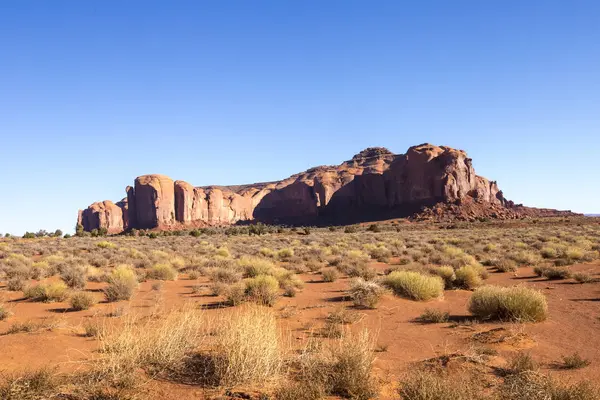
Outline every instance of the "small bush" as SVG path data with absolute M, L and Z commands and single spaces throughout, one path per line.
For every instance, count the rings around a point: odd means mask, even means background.
M 573 274 L 573 278 L 579 283 L 588 283 L 593 281 L 592 277 L 587 273 L 582 272 L 578 272 L 578 273 Z
M 68 289 L 66 285 L 62 282 L 56 282 L 54 283 L 45 284 L 41 284 L 34 286 L 28 287 L 24 292 L 24 297 L 30 300 L 38 302 L 60 302 L 66 300 L 68 296 Z
M 132 297 L 134 292 L 138 285 L 137 277 L 133 269 L 125 265 L 117 266 L 108 277 L 108 287 L 104 289 L 104 291 L 107 301 L 112 302 L 122 300 L 128 300 Z
M 285 248 L 280 250 L 276 253 L 278 259 L 283 260 L 288 260 L 294 256 L 294 252 L 293 249 L 289 248 Z
M 440 310 L 427 308 L 419 317 L 419 321 L 426 323 L 443 323 L 448 322 L 449 318 L 449 313 Z
M 498 261 L 494 265 L 498 271 L 503 272 L 513 272 L 517 271 L 518 267 L 515 261 L 511 259 L 506 258 Z
M 581 357 L 577 352 L 569 356 L 562 356 L 562 363 L 561 368 L 566 369 L 580 369 L 586 367 L 590 365 L 590 361 Z
M 238 259 L 238 265 L 241 269 L 245 271 L 245 276 L 251 278 L 261 275 L 268 275 L 272 274 L 275 268 L 275 264 L 271 261 L 263 258 L 255 257 L 245 256 Z
M 97 247 L 105 249 L 115 248 L 117 246 L 113 243 L 108 241 L 101 241 L 96 244 L 97 246 Z
M 148 278 L 153 279 L 167 281 L 172 281 L 176 280 L 178 276 L 178 272 L 169 264 L 156 264 L 149 270 L 147 274 Z
M 509 363 L 508 370 L 509 374 L 520 374 L 526 372 L 538 371 L 539 367 L 538 363 L 534 360 L 530 354 L 525 352 L 519 352 L 512 357 Z
M 455 286 L 465 289 L 472 290 L 478 287 L 482 284 L 481 271 L 482 267 L 477 267 L 469 265 L 459 268 L 456 272 Z
M 228 304 L 232 306 L 236 306 L 241 304 L 245 299 L 245 293 L 246 287 L 243 283 L 239 282 L 234 284 L 229 285 L 225 288 L 224 295 Z
M 0 303 L 0 321 L 2 321 L 8 318 L 11 314 L 8 310 L 4 305 Z
M 245 292 L 249 299 L 255 302 L 269 306 L 273 306 L 277 299 L 278 295 L 279 283 L 276 278 L 269 275 L 259 275 L 254 278 L 247 279 Z
M 12 291 L 21 291 L 25 288 L 26 284 L 26 281 L 20 277 L 15 277 L 8 280 L 8 281 L 6 285 L 7 286 L 7 290 Z
M 558 280 L 567 279 L 571 277 L 571 270 L 565 267 L 548 267 L 543 271 L 542 276 L 550 280 Z
M 86 283 L 87 279 L 87 267 L 83 266 L 70 266 L 61 270 L 60 278 L 64 281 L 66 285 L 73 289 L 81 289 L 85 288 Z
M 246 384 L 261 385 L 277 378 L 280 372 L 282 364 L 281 344 L 275 316 L 273 312 L 255 307 L 245 307 L 241 310 L 228 315 L 219 328 L 214 354 L 214 379 L 217 384 L 229 386 Z
M 92 294 L 87 292 L 78 292 L 71 295 L 70 300 L 70 304 L 72 309 L 76 311 L 86 310 L 96 304 L 96 300 Z
M 560 385 L 549 376 L 545 376 L 538 373 L 527 372 L 513 375 L 506 378 L 503 384 L 499 389 L 498 400 L 594 400 L 600 398 L 600 393 L 596 387 L 585 381 L 571 385 Z
M 449 266 L 441 266 L 432 270 L 433 273 L 439 276 L 444 280 L 444 284 L 446 289 L 450 289 L 454 287 L 454 282 L 456 278 L 455 271 L 453 267 Z
M 42 369 L 35 371 L 27 372 L 23 374 L 8 377 L 0 386 L 0 398 L 4 400 L 33 400 L 53 398 L 58 385 L 52 370 L 48 369 Z
M 384 284 L 392 290 L 399 296 L 415 300 L 427 300 L 439 297 L 443 295 L 444 283 L 440 277 L 427 276 L 416 272 L 408 271 L 394 271 L 384 278 Z
M 543 294 L 535 290 L 520 286 L 507 288 L 491 286 L 486 286 L 476 290 L 470 298 L 468 306 L 470 312 L 476 316 L 485 319 L 495 319 L 511 321 L 530 322 L 539 322 L 545 320 L 548 314 L 547 303 Z
M 337 270 L 334 268 L 328 268 L 321 271 L 322 278 L 323 282 L 334 282 L 339 278 L 339 274 Z
M 462 374 L 457 376 L 438 370 L 430 371 L 416 370 L 405 377 L 399 386 L 398 392 L 402 400 L 482 400 L 487 398 L 482 392 L 481 387 L 475 382 L 468 380 Z
M 384 288 L 377 283 L 372 281 L 366 281 L 360 277 L 351 281 L 349 292 L 355 306 L 368 308 L 372 309 L 376 308 L 377 305 L 384 293 Z

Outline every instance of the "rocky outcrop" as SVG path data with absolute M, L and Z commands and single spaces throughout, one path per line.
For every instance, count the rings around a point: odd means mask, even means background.
M 163 175 L 147 175 L 136 178 L 134 186 L 126 188 L 127 198 L 116 204 L 109 202 L 95 203 L 80 213 L 79 219 L 86 231 L 105 227 L 112 233 L 127 229 L 178 229 L 184 227 L 233 224 L 238 222 L 255 220 L 270 223 L 310 224 L 346 223 L 387 218 L 414 216 L 424 219 L 450 218 L 453 214 L 471 218 L 478 215 L 488 218 L 515 218 L 533 211 L 506 200 L 495 182 L 476 175 L 471 160 L 464 151 L 429 144 L 410 147 L 405 154 L 397 155 L 382 147 L 364 149 L 351 159 L 336 166 L 319 166 L 280 181 L 247 185 L 196 187 L 184 181 L 174 181 Z
M 106 228 L 108 233 L 117 233 L 121 232 L 125 229 L 124 220 L 123 208 L 109 200 L 94 203 L 84 210 L 79 213 L 78 224 L 82 226 L 85 231 L 98 230 L 102 228 Z
M 165 227 L 175 224 L 175 208 L 174 183 L 172 179 L 163 175 L 154 174 L 141 176 L 135 179 L 134 189 L 134 193 L 136 213 L 136 228 L 146 229 Z

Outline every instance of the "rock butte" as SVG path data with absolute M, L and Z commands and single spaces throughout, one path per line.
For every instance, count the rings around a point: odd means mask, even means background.
M 257 221 L 266 223 L 314 225 L 341 224 L 401 217 L 410 217 L 422 220 L 448 220 L 463 219 L 470 220 L 480 217 L 504 219 L 520 218 L 526 215 L 539 216 L 572 214 L 554 210 L 527 208 L 506 200 L 495 182 L 476 175 L 471 160 L 464 151 L 442 146 L 423 144 L 409 148 L 405 154 L 397 155 L 382 147 L 367 148 L 339 166 L 319 166 L 280 181 L 245 185 L 195 187 L 184 181 L 175 181 L 164 175 L 146 175 L 136 178 L 133 186 L 126 187 L 127 197 L 117 203 L 106 201 L 94 203 L 84 210 L 79 211 L 78 223 L 87 231 L 104 228 L 110 233 L 117 233 L 130 229 L 176 229 Z

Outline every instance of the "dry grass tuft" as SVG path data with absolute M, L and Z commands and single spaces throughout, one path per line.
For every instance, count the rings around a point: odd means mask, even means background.
M 492 286 L 485 286 L 475 291 L 469 301 L 468 307 L 470 312 L 477 317 L 485 319 L 494 319 L 510 321 L 529 322 L 538 322 L 543 321 L 547 318 L 548 312 L 547 303 L 544 295 L 539 291 L 521 286 L 507 288 Z
M 433 298 L 437 298 L 443 295 L 444 283 L 440 277 L 436 276 L 427 276 L 416 272 L 408 271 L 393 271 L 383 279 L 384 284 L 392 290 L 397 295 L 415 300 L 428 300 Z

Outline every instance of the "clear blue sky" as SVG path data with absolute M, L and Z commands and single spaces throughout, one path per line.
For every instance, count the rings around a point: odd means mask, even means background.
M 196 185 L 245 183 L 279 179 L 319 164 L 338 164 L 367 146 L 384 146 L 400 154 L 412 145 L 427 142 L 461 148 L 469 153 L 479 174 L 498 181 L 507 198 L 533 206 L 600 212 L 600 1 L 471 0 L 373 1 L 304 0 L 300 1 L 48 1 L 8 0 L 0 2 L 0 159 L 2 165 L 0 199 L 0 231 L 21 234 L 26 230 L 73 230 L 78 209 L 98 200 L 118 200 L 125 196 L 124 188 L 138 175 L 160 172 Z

